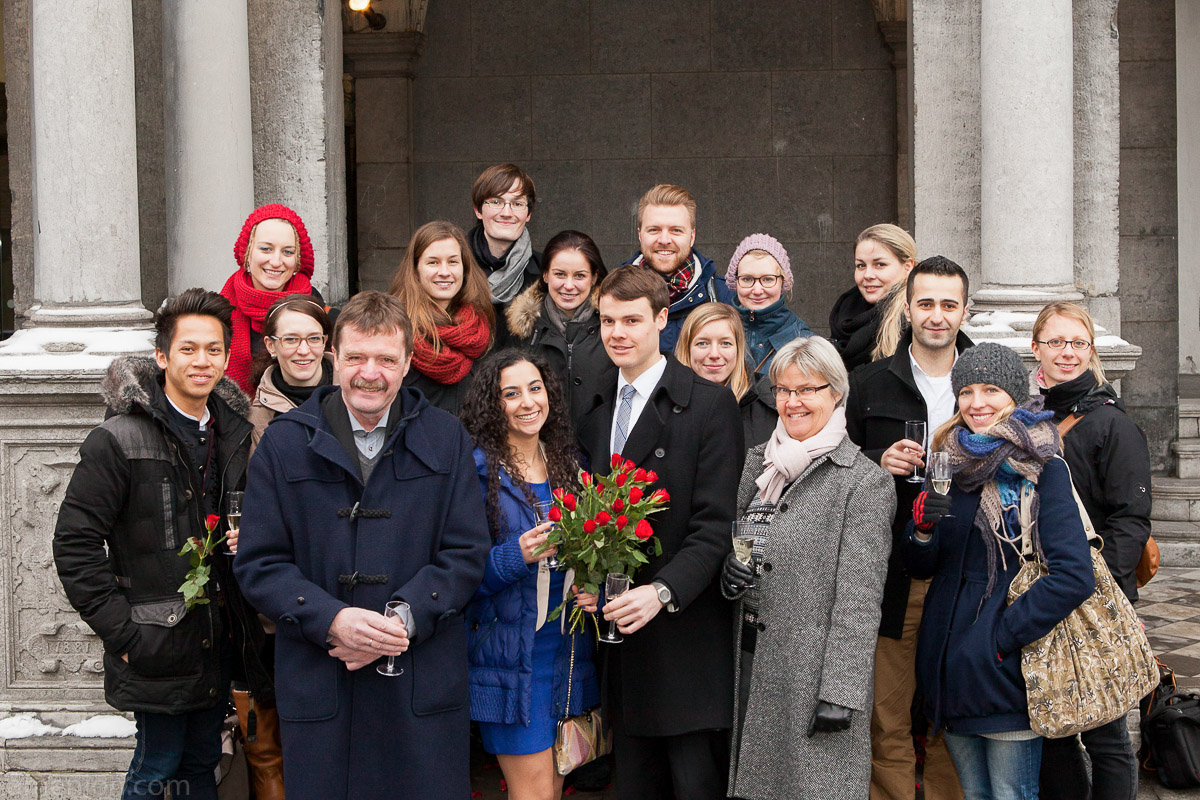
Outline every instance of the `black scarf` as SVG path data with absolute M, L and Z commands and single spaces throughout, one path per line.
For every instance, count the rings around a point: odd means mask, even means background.
M 870 361 L 879 322 L 878 304 L 870 304 L 863 297 L 857 286 L 853 286 L 837 298 L 830 314 L 830 338 L 840 352 L 848 370 Z
M 286 382 L 281 369 L 277 368 L 271 372 L 271 384 L 291 402 L 298 407 L 306 401 L 318 387 L 332 385 L 332 365 L 328 359 L 321 359 L 322 375 L 320 382 L 312 386 L 295 386 Z

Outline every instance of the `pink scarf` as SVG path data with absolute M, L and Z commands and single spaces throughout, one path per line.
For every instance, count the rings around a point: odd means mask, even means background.
M 782 417 L 778 422 L 775 429 L 767 443 L 764 454 L 764 470 L 756 480 L 760 498 L 772 504 L 777 503 L 785 488 L 797 479 L 815 459 L 837 448 L 846 436 L 846 419 L 844 407 L 837 407 L 826 424 L 819 432 L 802 441 L 795 440 L 787 433 Z

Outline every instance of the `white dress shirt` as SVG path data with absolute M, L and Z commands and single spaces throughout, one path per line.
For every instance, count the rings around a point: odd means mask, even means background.
M 668 360 L 660 354 L 659 360 L 646 370 L 631 383 L 625 379 L 623 373 L 619 373 L 610 433 L 610 454 L 615 451 L 615 446 L 617 428 L 616 422 L 620 407 L 622 392 L 625 386 L 632 385 L 635 391 L 632 399 L 629 426 L 629 434 L 631 434 L 652 393 L 664 375 Z M 599 469 L 603 470 L 603 464 Z
M 956 409 L 956 399 L 953 392 L 950 372 L 941 377 L 930 376 L 921 367 L 913 356 L 910 345 L 909 355 L 912 371 L 916 385 L 924 400 L 927 411 L 927 437 L 930 441 L 934 433 L 939 427 L 953 417 Z M 958 355 L 956 350 L 955 361 Z

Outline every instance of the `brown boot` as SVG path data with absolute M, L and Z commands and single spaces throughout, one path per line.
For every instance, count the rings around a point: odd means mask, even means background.
M 248 692 L 234 689 L 232 693 L 239 722 L 245 741 L 245 755 L 251 773 L 255 800 L 285 800 L 282 767 L 282 754 L 278 716 L 275 708 L 265 708 L 255 703 Z

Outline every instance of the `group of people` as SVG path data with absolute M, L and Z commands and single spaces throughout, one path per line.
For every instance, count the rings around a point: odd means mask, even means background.
M 1031 378 L 1013 349 L 967 338 L 968 275 L 947 257 L 918 258 L 912 237 L 890 223 L 865 229 L 854 246 L 854 283 L 831 309 L 828 338 L 815 335 L 787 304 L 801 280 L 779 240 L 758 232 L 740 242 L 723 276 L 695 247 L 697 203 L 683 187 L 657 185 L 637 207 L 638 253 L 611 271 L 586 233 L 563 230 L 535 252 L 528 227 L 537 200 L 533 180 L 514 164 L 488 167 L 473 185 L 474 230 L 435 220 L 414 232 L 388 293 L 365 291 L 333 310 L 313 288 L 314 254 L 301 218 L 280 204 L 254 210 L 233 247 L 237 268 L 219 293 L 193 288 L 165 302 L 155 317 L 155 356 L 117 358 L 101 385 L 108 418 L 86 437 L 54 531 L 54 557 L 68 599 L 103 641 L 107 702 L 136 716 L 137 742 L 123 797 L 214 797 L 221 725 L 233 697 L 258 799 L 352 797 L 467 798 L 472 720 L 516 799 L 560 797 L 564 785 L 553 755 L 558 720 L 601 704 L 611 730 L 613 783 L 620 798 L 914 798 L 918 741 L 923 741 L 925 798 L 1134 798 L 1138 774 L 1123 719 L 1066 740 L 1044 740 L 1031 731 L 1019 656 L 1094 591 L 1089 549 L 1072 493 L 1072 481 L 1105 543 L 1103 555 L 1123 592 L 1137 599 L 1136 566 L 1149 532 L 1149 461 L 1145 439 L 1104 377 L 1088 311 L 1066 302 L 1047 305 L 1031 332 L 1039 368 Z M 585 593 L 570 574 L 551 567 L 545 506 L 558 490 L 580 492 L 581 469 L 605 473 L 614 455 L 654 473 L 669 498 L 630 590 L 613 598 Z M 1009 606 L 1005 596 L 1022 554 L 1018 497 L 1033 498 L 1035 540 L 1050 573 Z M 625 642 L 602 645 L 549 613 L 564 600 L 615 624 Z M 951 464 L 950 486 L 937 491 L 926 475 L 935 451 Z M 732 551 L 732 525 L 754 537 L 749 564 Z M 929 434 L 915 439 L 905 425 L 916 420 Z

